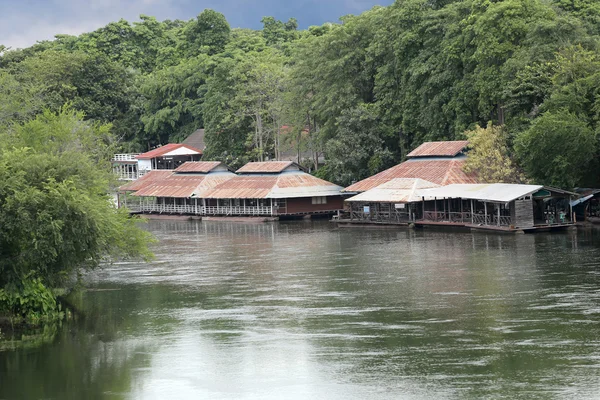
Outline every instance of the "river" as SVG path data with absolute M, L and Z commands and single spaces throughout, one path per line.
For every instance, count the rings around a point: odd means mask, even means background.
M 157 236 L 156 259 L 150 263 L 118 263 L 86 276 L 87 289 L 77 300 L 82 313 L 62 326 L 54 340 L 40 347 L 0 352 L 0 399 L 453 399 L 600 398 L 600 230 L 582 230 L 551 234 L 511 235 L 425 230 L 343 228 L 324 221 L 303 221 L 257 224 L 187 221 L 150 221 L 146 228 Z

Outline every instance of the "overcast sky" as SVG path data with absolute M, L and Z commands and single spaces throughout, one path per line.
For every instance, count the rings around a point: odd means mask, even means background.
M 313 25 L 320 25 L 326 22 L 337 22 L 340 16 L 348 14 L 358 14 L 377 5 L 390 5 L 394 0 L 7 0 L 6 0 L 0 0 L 0 44 L 16 48 L 21 48 L 29 46 L 40 40 L 52 39 L 56 34 L 70 34 L 74 35 L 94 30 L 110 22 L 123 18 L 131 22 L 137 20 L 140 14 L 155 16 L 158 20 L 171 19 L 189 20 L 206 8 L 210 8 L 223 13 L 232 27 L 261 28 L 260 20 L 264 16 L 273 16 L 282 21 L 294 16 L 298 21 L 301 29 Z

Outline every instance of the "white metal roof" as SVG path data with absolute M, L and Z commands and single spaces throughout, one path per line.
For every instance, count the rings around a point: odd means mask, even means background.
M 440 186 L 434 183 L 418 178 L 395 178 L 383 184 L 345 200 L 351 202 L 378 202 L 405 203 L 421 201 L 419 190 L 427 188 L 436 188 Z
M 544 187 L 540 185 L 509 184 L 499 183 L 491 184 L 454 184 L 431 189 L 424 189 L 418 194 L 428 200 L 448 198 L 456 198 L 469 199 L 492 202 L 505 203 L 515 200 L 526 195 L 533 194 Z

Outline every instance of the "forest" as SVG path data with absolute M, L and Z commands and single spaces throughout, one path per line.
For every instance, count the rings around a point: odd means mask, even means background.
M 282 21 L 264 16 L 261 30 L 231 29 L 224 15 L 210 9 L 187 21 L 158 19 L 143 15 L 135 22 L 121 20 L 80 36 L 57 35 L 54 41 L 43 41 L 24 49 L 0 48 L 0 130 L 10 130 L 48 113 L 58 113 L 66 106 L 91 123 L 109 126 L 119 151 L 138 152 L 169 142 L 180 142 L 197 129 L 206 129 L 205 159 L 220 160 L 236 167 L 252 160 L 279 159 L 283 153 L 304 154 L 303 163 L 319 176 L 345 186 L 403 161 L 407 153 L 425 141 L 470 138 L 473 144 L 471 168 L 482 172 L 488 180 L 532 182 L 566 188 L 599 185 L 600 41 L 600 2 L 593 0 L 398 0 L 390 7 L 376 7 L 359 15 L 341 17 L 339 22 L 299 30 L 297 20 Z M 324 166 L 316 162 L 325 157 Z

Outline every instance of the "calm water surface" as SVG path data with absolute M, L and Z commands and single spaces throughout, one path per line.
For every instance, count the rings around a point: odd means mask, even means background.
M 0 352 L 0 399 L 457 399 L 600 398 L 600 230 L 517 236 L 405 230 L 338 229 L 326 222 L 297 222 L 265 224 L 240 224 L 216 222 L 152 221 L 147 226 L 161 241 L 155 246 L 156 260 L 150 264 L 126 263 L 114 265 L 87 277 L 88 288 L 78 300 L 82 315 L 64 325 L 53 342 L 36 349 Z

